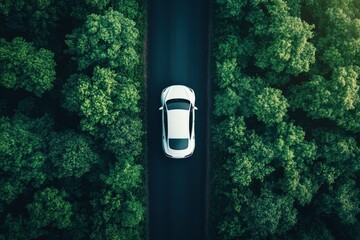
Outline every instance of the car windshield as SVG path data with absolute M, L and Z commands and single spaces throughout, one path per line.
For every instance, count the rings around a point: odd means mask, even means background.
M 187 148 L 188 146 L 188 139 L 169 139 L 169 146 L 171 149 L 178 150 L 182 150 Z
M 182 99 L 171 99 L 166 102 L 167 108 L 169 110 L 177 109 L 181 109 L 188 110 L 190 107 L 190 102 L 188 100 Z

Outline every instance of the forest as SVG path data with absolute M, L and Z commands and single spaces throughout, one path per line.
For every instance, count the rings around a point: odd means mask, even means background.
M 144 63 L 143 54 L 145 34 L 145 0 L 37 0 L 33 1 L 19 0 L 1 0 L 0 5 L 0 239 L 144 239 L 146 235 L 146 213 L 145 158 L 144 99 Z
M 212 23 L 212 87 L 213 91 L 212 124 L 211 202 L 210 237 L 216 239 L 360 239 L 360 151 L 359 147 L 360 115 L 359 81 L 360 67 L 360 0 L 339 1 L 329 0 L 214 0 L 211 7 Z
M 360 0 L 211 0 L 211 75 L 212 79 L 210 213 L 209 229 L 211 239 L 324 239 L 360 239 L 360 99 L 359 95 L 360 55 Z M 0 239 L 146 239 L 147 229 L 146 151 L 144 64 L 144 43 L 146 32 L 146 4 L 144 0 L 0 0 Z

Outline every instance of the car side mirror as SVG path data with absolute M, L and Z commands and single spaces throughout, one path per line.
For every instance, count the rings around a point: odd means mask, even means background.
M 159 109 L 159 110 L 163 110 L 163 106 L 162 105 Z
M 198 110 L 198 108 L 194 106 L 194 109 L 197 110 Z

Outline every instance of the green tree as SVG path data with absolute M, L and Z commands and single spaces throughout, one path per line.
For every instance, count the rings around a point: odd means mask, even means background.
M 90 171 L 91 166 L 99 160 L 98 156 L 91 148 L 92 143 L 90 139 L 72 131 L 63 132 L 59 133 L 53 133 L 50 138 L 49 145 L 49 152 L 48 156 L 52 164 L 51 175 L 52 175 L 58 178 L 69 177 L 73 176 L 79 178 L 85 173 Z
M 246 131 L 245 134 L 241 132 L 241 126 L 238 126 L 238 119 L 234 118 L 230 118 L 228 122 L 222 122 L 222 124 L 226 124 L 230 128 L 226 132 L 226 138 L 228 145 L 226 145 L 229 160 L 224 163 L 224 169 L 228 174 L 233 184 L 238 185 L 248 186 L 253 180 L 257 179 L 262 181 L 266 175 L 270 174 L 274 169 L 268 164 L 273 160 L 274 154 L 270 146 L 252 131 Z
M 19 0 L 15 1 L 7 0 L 2 0 L 0 4 L 0 14 L 5 15 L 5 20 L 6 26 L 9 30 L 14 31 L 19 34 L 25 35 L 30 37 L 34 42 L 36 46 L 47 46 L 53 38 L 55 28 L 57 24 L 58 18 L 57 10 L 58 6 L 54 1 L 50 0 L 37 0 L 33 1 Z
M 216 62 L 224 62 L 228 60 L 232 61 L 232 65 L 235 58 L 237 67 L 242 69 L 247 68 L 252 57 L 256 50 L 254 39 L 249 37 L 241 38 L 237 35 L 228 34 L 221 39 L 218 44 L 218 50 L 214 53 L 216 53 Z M 225 80 L 227 79 L 222 79 Z
M 86 1 L 81 1 L 83 2 L 90 6 L 94 8 L 101 9 L 99 10 L 104 9 L 105 9 L 109 4 L 111 0 L 84 0 Z
M 221 5 L 221 8 L 219 9 L 220 13 L 223 17 L 235 17 L 241 14 L 242 10 L 243 7 L 246 6 L 247 2 L 246 0 L 216 0 L 217 3 Z
M 335 183 L 338 178 L 342 176 L 350 176 L 360 170 L 360 150 L 355 139 L 349 135 L 339 130 L 326 129 L 322 128 L 321 129 L 317 129 L 313 132 L 314 138 L 318 147 L 318 153 L 319 159 L 316 164 L 316 174 L 320 177 L 319 181 L 326 183 L 330 185 Z
M 47 116 L 39 119 L 31 119 L 19 114 L 12 118 L 4 117 L 0 117 L 0 168 L 3 176 L 0 179 L 0 198 L 2 202 L 10 203 L 23 192 L 38 187 L 44 182 L 46 177 L 43 170 L 45 159 L 46 161 L 46 139 L 45 137 L 49 132 L 52 126 L 52 121 Z
M 335 237 L 331 234 L 330 230 L 322 220 L 317 217 L 311 217 L 311 219 L 308 218 L 310 217 L 303 217 L 305 218 L 300 218 L 298 222 L 295 226 L 293 230 L 289 232 L 282 235 L 274 239 L 284 239 L 284 238 L 292 240 L 310 240 L 314 239 L 323 240 L 335 240 Z
M 94 213 L 93 229 L 91 237 L 93 239 L 128 239 L 142 239 L 141 233 L 143 230 L 145 208 L 142 199 L 142 194 L 139 194 L 139 187 L 142 182 L 142 166 L 135 164 L 132 159 L 117 159 L 116 163 L 112 167 L 108 175 L 102 174 L 101 178 L 105 185 L 104 186 L 99 193 L 93 194 L 94 198 L 91 202 L 95 212 Z
M 318 206 L 317 210 L 322 214 L 331 215 L 331 216 L 335 213 L 340 219 L 343 223 L 347 224 L 351 224 L 358 223 L 357 216 L 360 212 L 360 203 L 359 198 L 360 196 L 360 192 L 354 180 L 348 179 L 341 179 L 329 193 L 325 193 L 320 196 L 317 202 Z
M 0 213 L 0 239 L 144 239 L 146 211 L 143 158 L 143 129 L 140 100 L 142 91 L 143 69 L 142 57 L 145 28 L 145 2 L 136 0 L 50 0 L 18 1 L 0 0 L 0 34 L 5 39 L 0 39 Z M 58 64 L 55 71 L 55 60 Z M 51 94 L 45 93 L 51 89 Z
M 214 115 L 221 116 L 231 115 L 239 113 L 244 116 L 248 117 L 255 115 L 259 121 L 261 121 L 268 125 L 272 125 L 281 122 L 286 115 L 287 109 L 289 105 L 286 98 L 282 94 L 281 90 L 269 87 L 267 85 L 261 78 L 251 78 L 247 76 L 242 76 L 238 71 L 235 59 L 230 60 L 232 61 L 224 61 L 224 64 L 217 64 L 218 85 L 223 89 L 215 96 L 214 103 Z
M 273 144 L 273 150 L 276 154 L 275 157 L 279 161 L 284 172 L 284 178 L 280 180 L 280 184 L 285 192 L 289 195 L 298 200 L 301 205 L 307 204 L 311 201 L 313 196 L 319 188 L 319 185 L 313 175 L 313 170 L 312 165 L 317 156 L 317 149 L 314 142 L 309 142 L 305 140 L 305 133 L 302 128 L 292 123 L 288 123 L 282 122 L 277 128 L 275 132 L 270 130 L 267 134 L 272 138 Z
M 212 126 L 213 139 L 212 152 L 213 162 L 211 176 L 212 202 L 211 209 L 213 230 L 211 234 L 214 239 L 354 239 L 359 235 L 359 195 L 358 186 L 359 158 L 358 137 L 360 113 L 358 77 L 359 73 L 358 58 L 359 20 L 360 14 L 358 1 L 294 0 L 258 0 L 254 1 L 214 0 L 213 6 L 214 12 L 213 66 L 214 98 Z
M 224 59 L 223 62 L 216 62 L 217 72 L 217 77 L 218 75 L 217 82 L 218 86 L 223 89 L 232 86 L 230 87 L 235 87 L 240 78 L 240 74 L 238 70 L 238 65 L 235 57 L 230 59 Z
M 51 51 L 40 48 L 38 51 L 31 43 L 26 42 L 23 38 L 15 38 L 10 42 L 8 42 L 3 39 L 0 39 L 0 83 L 3 87 L 16 89 L 21 88 L 40 96 L 46 91 L 52 89 L 52 83 L 55 79 L 55 66 L 54 55 Z
M 254 114 L 257 116 L 258 120 L 263 121 L 265 124 L 272 125 L 276 123 L 280 123 L 283 119 L 286 114 L 287 109 L 289 106 L 285 97 L 284 97 L 279 89 L 276 89 L 267 87 L 262 89 L 262 91 L 251 101 L 254 109 Z
M 214 109 L 215 107 L 214 113 L 218 116 L 220 116 L 233 115 L 239 111 L 239 108 L 242 102 L 242 96 L 239 96 L 238 92 L 237 91 L 232 89 L 233 88 L 228 88 L 223 91 L 217 95 L 215 96 Z
M 258 94 L 261 87 L 265 85 L 261 78 L 250 78 L 249 76 L 241 75 L 238 68 L 235 59 L 229 61 L 225 60 L 223 64 L 217 64 L 217 70 L 216 74 L 218 83 L 218 85 L 221 89 L 214 98 L 214 114 L 217 116 L 225 116 L 232 115 L 236 113 L 239 113 L 244 116 L 248 117 L 254 114 L 253 109 L 251 102 L 252 99 L 257 97 Z
M 138 21 L 142 14 L 141 9 L 141 5 L 138 0 L 64 0 L 60 2 L 61 7 L 66 11 L 62 13 L 59 13 L 65 16 L 71 16 L 81 22 L 85 20 L 91 14 L 103 14 L 111 8 L 123 14 L 126 18 L 131 19 L 139 23 Z
M 352 131 L 358 132 L 360 129 L 360 119 L 355 117 L 360 115 L 360 109 L 359 86 L 357 82 L 359 77 L 360 67 L 351 66 L 349 67 L 341 67 L 334 69 L 331 77 L 328 81 L 323 76 L 314 75 L 308 82 L 292 87 L 290 98 L 293 108 L 300 108 L 306 111 L 308 115 L 315 119 L 326 118 L 333 120 L 340 126 Z
M 82 116 L 81 125 L 82 129 L 97 135 L 101 135 L 101 133 L 97 134 L 97 131 L 103 127 L 112 127 L 121 116 L 124 116 L 125 113 L 129 114 L 138 113 L 140 110 L 137 104 L 140 97 L 139 93 L 137 89 L 137 85 L 130 80 L 117 74 L 112 70 L 96 67 L 92 79 L 85 75 L 75 75 L 71 76 L 65 85 L 63 91 L 65 98 L 64 105 L 68 110 L 77 112 Z
M 254 10 L 250 12 L 246 19 L 252 24 L 251 32 L 257 39 L 258 50 L 255 54 L 256 62 L 256 66 L 262 69 L 268 68 L 276 72 L 284 72 L 295 76 L 303 72 L 309 72 L 311 64 L 315 63 L 315 47 L 309 41 L 313 36 L 312 31 L 314 27 L 301 20 L 301 18 L 290 15 L 285 1 L 280 0 L 274 1 L 260 1 L 254 6 Z
M 253 237 L 258 238 L 262 238 L 267 236 L 271 234 L 280 234 L 285 232 L 292 228 L 295 224 L 297 220 L 297 212 L 293 205 L 294 201 L 291 197 L 278 195 L 268 190 L 264 189 L 259 197 L 255 197 L 250 203 L 249 209 L 249 213 L 245 216 L 245 220 L 249 227 L 250 233 Z
M 312 21 L 317 23 L 317 37 L 315 37 L 315 42 L 318 52 L 319 64 L 318 71 L 326 74 L 330 70 L 339 67 L 344 67 L 358 64 L 360 60 L 359 49 L 360 24 L 359 19 L 360 18 L 359 5 L 357 1 L 351 0 L 345 2 L 333 1 L 306 1 L 306 5 L 308 9 Z
M 220 149 L 224 150 L 223 146 L 231 147 L 234 143 L 240 143 L 243 141 L 245 133 L 246 127 L 243 117 L 234 116 L 230 116 L 225 119 L 217 124 L 216 129 L 214 126 L 213 132 L 213 136 L 214 146 Z
M 1 232 L 7 237 L 2 238 L 5 240 L 6 239 L 24 239 L 29 238 L 29 234 L 32 230 L 28 223 L 28 219 L 24 217 L 21 215 L 17 217 L 13 216 L 12 214 L 8 214 L 6 217 L 4 225 L 2 227 L 5 229 Z
M 132 117 L 124 116 L 118 118 L 116 122 L 110 126 L 106 131 L 104 135 L 105 141 L 105 147 L 109 150 L 115 153 L 119 156 L 132 156 L 136 157 L 140 155 L 143 150 L 141 139 L 144 134 L 142 122 L 139 117 Z
M 127 18 L 122 14 L 110 8 L 104 15 L 90 14 L 87 18 L 85 23 L 82 27 L 77 29 L 71 34 L 67 36 L 66 44 L 69 46 L 68 52 L 72 55 L 73 60 L 77 61 L 79 70 L 83 70 L 91 66 L 97 65 L 108 68 L 113 69 L 127 73 L 127 72 L 135 67 L 139 62 L 139 57 L 135 49 L 139 33 L 135 25 L 134 21 Z
M 55 188 L 46 188 L 43 190 L 35 193 L 33 201 L 27 205 L 27 209 L 29 214 L 29 221 L 30 225 L 34 227 L 35 234 L 38 232 L 37 229 L 41 229 L 47 227 L 51 227 L 59 229 L 67 228 L 71 226 L 72 208 L 71 203 L 65 200 L 67 195 L 64 191 L 60 191 Z M 39 237 L 37 236 L 31 236 L 34 237 Z

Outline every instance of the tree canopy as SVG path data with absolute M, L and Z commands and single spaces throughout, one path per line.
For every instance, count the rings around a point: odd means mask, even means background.
M 3 39 L 0 39 L 0 84 L 5 87 L 15 89 L 22 88 L 39 96 L 40 96 L 46 91 L 52 89 L 52 84 L 55 79 L 55 67 L 54 54 L 50 51 L 42 48 L 38 50 L 34 47 L 32 43 L 26 42 L 22 37 L 18 37 L 9 42 Z
M 92 141 L 88 138 L 78 134 L 72 131 L 65 131 L 60 133 L 53 133 L 50 138 L 49 145 L 49 155 L 48 155 L 53 167 L 51 170 L 53 176 L 58 178 L 69 177 L 73 176 L 79 178 L 85 173 L 90 171 L 91 166 L 99 161 L 99 156 L 91 149 Z
M 69 48 L 68 52 L 73 55 L 73 59 L 78 63 L 79 70 L 83 70 L 95 64 L 103 67 L 107 67 L 125 72 L 132 69 L 135 65 L 139 63 L 139 57 L 136 52 L 135 47 L 139 33 L 133 20 L 127 18 L 121 13 L 110 8 L 104 15 L 90 14 L 87 18 L 85 23 L 82 27 L 75 29 L 73 33 L 67 36 L 66 42 Z
M 359 149 L 358 145 L 359 119 L 359 27 L 359 1 L 335 1 L 261 0 L 253 1 L 215 0 L 213 4 L 213 26 L 212 63 L 213 97 L 211 191 L 211 208 L 210 234 L 213 239 L 356 239 L 360 231 L 359 214 Z
M 10 1 L 0 1 L 0 217 L 0 239 L 144 239 L 146 235 L 146 200 L 144 155 L 143 104 L 143 50 L 145 35 L 145 2 L 138 0 L 117 1 L 109 0 L 66 0 Z
M 45 137 L 52 125 L 52 121 L 46 117 L 40 119 L 32 120 L 23 115 L 17 115 L 13 118 L 5 117 L 0 117 L 0 168 L 3 175 L 8 177 L 2 177 L 0 187 L 1 195 L 0 193 L 1 203 L 10 203 L 25 191 L 39 186 L 44 182 L 46 177 L 44 173 L 43 168 L 46 158 L 46 154 L 44 151 L 46 148 L 46 141 Z

